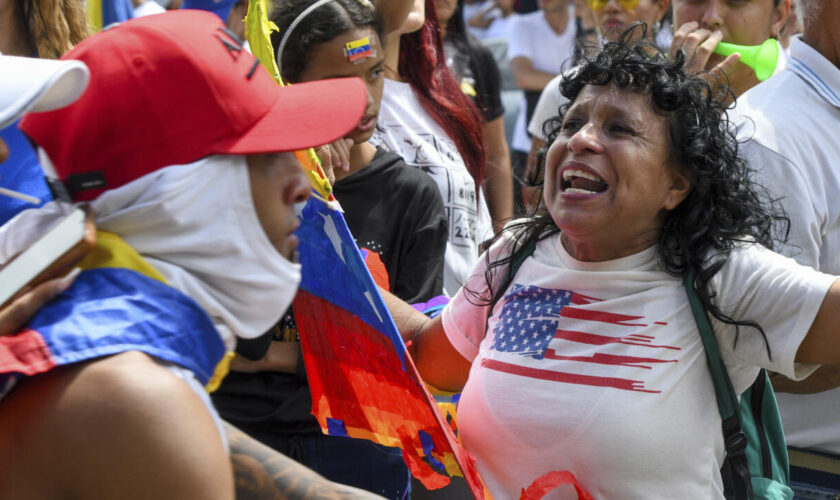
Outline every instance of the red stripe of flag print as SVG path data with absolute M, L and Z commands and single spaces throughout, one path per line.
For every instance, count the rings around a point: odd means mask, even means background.
M 653 336 L 632 332 L 622 335 L 608 335 L 618 329 L 637 330 L 648 327 L 643 317 L 575 307 L 602 301 L 567 290 L 515 285 L 505 299 L 499 319 L 494 328 L 494 339 L 490 349 L 500 352 L 515 354 L 533 359 L 577 362 L 579 369 L 601 365 L 629 367 L 650 370 L 654 367 L 677 363 L 677 359 L 662 359 L 655 356 L 663 350 L 667 352 L 680 351 L 678 347 L 656 343 Z M 486 359 L 481 363 L 486 368 L 516 375 L 558 382 L 649 393 L 661 392 L 647 387 L 643 380 L 629 379 L 525 366 L 496 359 Z M 608 348 L 619 344 L 638 347 L 648 354 L 640 356 L 611 354 L 606 351 L 585 355 L 568 355 L 560 351 L 551 341 L 562 341 Z M 562 329 L 565 323 L 573 323 L 576 329 Z M 589 330 L 580 332 L 582 326 Z M 658 321 L 652 324 L 666 325 Z

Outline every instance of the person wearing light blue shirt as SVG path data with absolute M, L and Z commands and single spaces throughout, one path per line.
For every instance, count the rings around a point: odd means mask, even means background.
M 837 198 L 840 187 L 840 37 L 837 30 L 840 20 L 840 3 L 823 0 L 802 0 L 805 33 L 792 39 L 789 58 L 786 69 L 738 98 L 733 120 L 738 126 L 739 139 L 748 141 L 742 145 L 759 182 L 779 198 L 791 220 L 789 238 L 782 252 L 802 263 L 826 273 L 840 274 L 840 205 Z M 784 393 L 777 395 L 788 444 L 791 449 L 791 477 L 798 499 L 836 499 L 840 493 L 840 388 L 837 368 L 824 367 L 800 386 L 784 380 L 773 380 L 778 392 L 796 391 L 800 394 Z

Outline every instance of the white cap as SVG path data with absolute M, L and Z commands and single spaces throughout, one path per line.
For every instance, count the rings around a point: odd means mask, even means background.
M 0 54 L 0 128 L 6 128 L 28 111 L 37 112 L 50 111 L 66 106 L 80 97 L 86 88 L 90 77 L 89 70 L 83 62 L 74 60 L 53 60 L 24 57 L 8 56 Z

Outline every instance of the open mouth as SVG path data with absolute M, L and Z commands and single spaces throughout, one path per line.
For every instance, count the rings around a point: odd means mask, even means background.
M 590 194 L 595 194 L 603 192 L 607 190 L 608 184 L 594 174 L 580 170 L 572 169 L 568 169 L 562 172 L 561 187 L 562 192 L 567 193 Z

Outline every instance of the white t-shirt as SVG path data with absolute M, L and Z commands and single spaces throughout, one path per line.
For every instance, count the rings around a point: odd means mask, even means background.
M 534 69 L 554 74 L 559 74 L 563 68 L 563 64 L 574 55 L 576 26 L 573 8 L 570 4 L 570 11 L 568 23 L 562 34 L 556 34 L 546 20 L 542 10 L 517 16 L 509 25 L 509 35 L 508 58 L 512 60 L 517 57 L 524 57 L 530 59 Z M 517 151 L 526 152 L 530 151 L 530 139 L 526 132 L 526 104 L 523 96 L 512 139 L 512 148 Z
M 442 313 L 443 327 L 452 345 L 473 364 L 458 407 L 458 427 L 463 444 L 476 459 L 479 472 L 496 500 L 514 499 L 536 479 L 552 471 L 570 471 L 596 499 L 723 499 L 720 468 L 724 455 L 721 422 L 701 339 L 680 278 L 672 277 L 659 268 L 654 247 L 624 258 L 598 263 L 577 261 L 565 251 L 557 234 L 538 243 L 535 253 L 523 263 L 505 297 L 496 304 L 485 335 L 488 308 L 462 290 Z M 756 245 L 738 247 L 710 283 L 724 312 L 737 319 L 756 319 L 764 327 L 772 356 L 770 361 L 760 332 L 743 327 L 735 347 L 735 328 L 712 319 L 724 362 L 738 394 L 753 383 L 761 366 L 798 379 L 811 373 L 815 365 L 794 364 L 794 356 L 834 278 L 820 273 Z M 468 282 L 473 290 L 484 290 L 484 256 Z M 491 247 L 491 256 L 508 253 L 509 236 Z M 545 498 L 578 498 L 569 490 L 558 490 Z
M 569 101 L 560 93 L 560 84 L 564 75 L 559 74 L 549 82 L 549 83 L 543 90 L 536 106 L 531 120 L 528 125 L 528 131 L 532 136 L 547 142 L 548 138 L 543 129 L 544 123 L 551 118 L 557 116 L 560 106 Z
M 743 140 L 751 139 L 742 147 L 750 164 L 757 172 L 757 181 L 779 197 L 791 221 L 789 239 L 783 252 L 801 263 L 827 273 L 840 274 L 840 171 L 837 167 L 840 154 L 840 70 L 796 36 L 792 41 L 786 69 L 741 96 L 732 117 L 739 126 L 738 139 Z M 787 440 L 791 446 L 824 450 L 840 454 L 840 388 L 810 395 L 777 394 Z
M 478 257 L 478 244 L 492 233 L 489 214 L 483 196 L 481 203 L 477 204 L 475 182 L 467 169 L 455 143 L 451 140 L 443 129 L 425 110 L 409 84 L 386 79 L 377 127 L 370 142 L 400 155 L 407 165 L 421 169 L 433 178 L 441 193 L 448 220 L 449 230 L 444 267 L 444 291 L 450 296 L 456 293 L 467 277 Z

